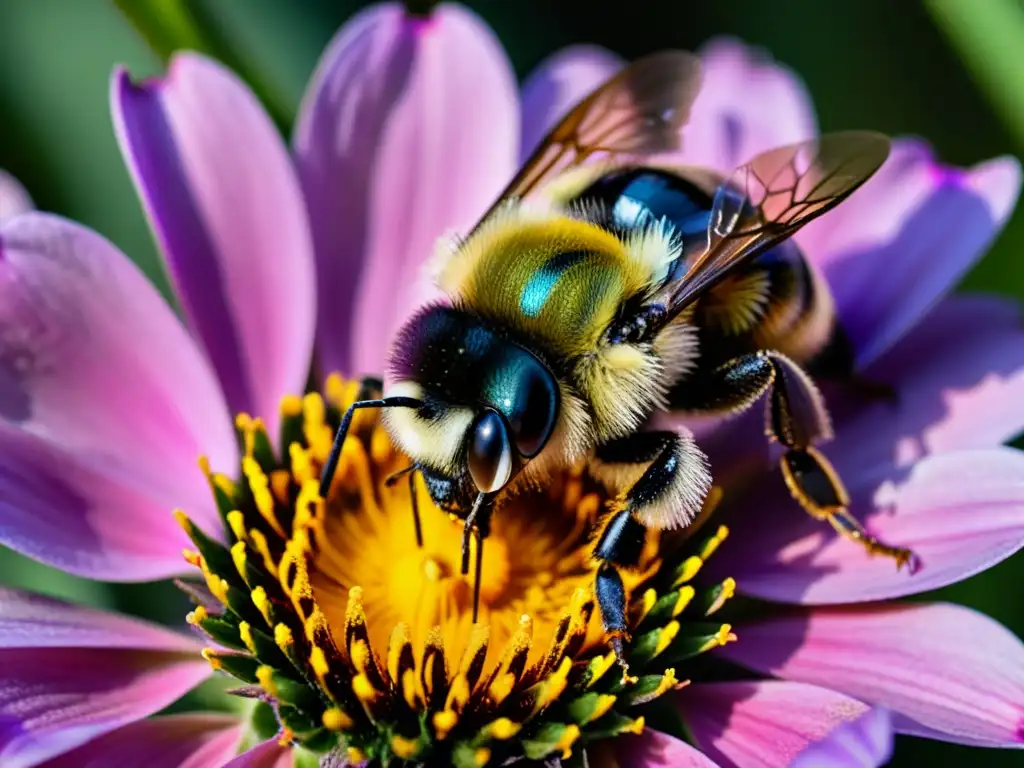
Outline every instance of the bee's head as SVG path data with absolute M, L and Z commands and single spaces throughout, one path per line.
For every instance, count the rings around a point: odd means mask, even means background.
M 423 402 L 422 408 L 390 410 L 385 418 L 394 438 L 413 459 L 450 476 L 468 474 L 479 492 L 493 493 L 502 489 L 549 443 L 559 418 L 560 390 L 554 374 L 532 351 L 498 334 L 481 319 L 462 310 L 434 306 L 414 316 L 399 333 L 392 361 L 393 384 L 388 393 L 413 397 Z

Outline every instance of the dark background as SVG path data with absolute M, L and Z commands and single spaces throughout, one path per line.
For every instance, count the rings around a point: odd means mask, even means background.
M 663 47 L 694 49 L 711 37 L 725 33 L 762 47 L 803 76 L 813 97 L 822 129 L 873 128 L 894 135 L 917 134 L 930 140 L 945 161 L 966 166 L 1003 153 L 1024 154 L 1024 9 L 1018 0 L 933 0 L 921 4 L 888 0 L 687 2 L 680 0 L 602 4 L 582 1 L 518 0 L 514 2 L 470 2 L 502 39 L 520 78 L 549 53 L 574 42 L 599 43 L 629 58 Z M 0 0 L 0 165 L 23 181 L 39 206 L 83 222 L 116 242 L 166 291 L 155 250 L 114 141 L 107 105 L 108 76 L 115 63 L 126 63 L 135 77 L 160 71 L 161 63 L 107 0 Z M 204 6 L 225 24 L 235 51 L 256 70 L 292 115 L 320 52 L 339 25 L 363 3 L 334 0 L 205 0 Z M 184 613 L 178 594 L 167 585 L 109 585 L 80 581 L 4 551 L 0 553 L 0 581 L 178 624 Z M 1024 558 L 1018 558 L 933 596 L 977 607 L 1024 635 L 1024 602 L 1021 597 Z M 968 276 L 964 288 L 1024 297 L 1024 210 L 1019 210 L 985 260 Z M 973 760 L 987 766 L 1022 766 L 1021 752 L 980 751 L 908 738 L 899 740 L 893 765 L 942 764 Z

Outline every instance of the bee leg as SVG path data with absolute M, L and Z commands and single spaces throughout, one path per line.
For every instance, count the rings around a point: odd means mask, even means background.
M 823 400 L 808 375 L 792 361 L 778 352 L 762 351 L 737 358 L 721 367 L 714 373 L 722 384 L 741 371 L 759 371 L 759 379 L 764 382 L 764 372 L 770 370 L 770 375 L 761 391 L 770 390 L 767 412 L 767 434 L 786 449 L 780 463 L 785 482 L 795 500 L 814 518 L 828 522 L 843 536 L 860 544 L 871 554 L 880 554 L 895 559 L 898 569 L 907 564 L 912 572 L 917 568 L 917 558 L 911 550 L 889 545 L 870 535 L 848 511 L 849 498 L 843 483 L 827 458 L 813 446 L 814 442 L 830 439 L 832 435 L 830 422 Z M 758 397 L 754 397 L 745 404 L 750 404 Z
M 597 448 L 592 471 L 599 480 L 605 480 L 610 485 L 621 485 L 623 472 L 634 474 L 642 467 L 640 477 L 625 491 L 620 507 L 612 514 L 595 544 L 593 555 L 601 564 L 596 575 L 595 592 L 606 634 L 624 673 L 628 668 L 623 652 L 623 642 L 629 641 L 625 592 L 619 569 L 634 569 L 639 563 L 645 542 L 646 524 L 661 528 L 674 527 L 691 519 L 700 509 L 710 481 L 705 458 L 688 435 L 671 432 L 641 432 L 605 443 Z
M 484 540 L 489 534 L 491 508 L 490 503 L 491 495 L 483 492 L 478 494 L 470 513 L 465 517 L 462 544 L 462 556 L 461 571 L 462 575 L 468 574 L 470 554 L 469 535 L 474 534 L 477 542 L 473 594 L 473 623 L 477 622 L 481 582 Z
M 600 611 L 605 634 L 625 677 L 628 672 L 628 664 L 625 658 L 623 643 L 630 640 L 627 621 L 625 591 L 619 567 L 631 568 L 637 565 L 643 548 L 645 529 L 632 515 L 628 508 L 620 510 L 613 515 L 597 542 L 593 554 L 601 563 L 595 578 L 595 594 Z

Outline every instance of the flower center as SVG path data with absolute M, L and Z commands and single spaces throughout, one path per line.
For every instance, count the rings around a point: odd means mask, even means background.
M 242 415 L 237 421 L 244 451 L 239 482 L 206 470 L 232 540 L 226 548 L 178 515 L 199 550 L 185 554 L 203 573 L 210 596 L 188 619 L 231 651 L 207 650 L 210 664 L 251 684 L 244 692 L 270 703 L 286 738 L 320 751 L 347 750 L 349 760 L 408 760 L 475 765 L 569 753 L 577 742 L 643 728 L 643 717 L 635 708 L 678 685 L 674 665 L 733 638 L 728 626 L 706 620 L 732 593 L 731 579 L 699 595 L 689 582 L 725 536 L 724 528 L 699 541 L 671 542 L 650 534 L 638 568 L 624 574 L 633 636 L 626 652 L 634 678 L 613 673 L 614 657 L 608 650 L 593 596 L 596 567 L 590 551 L 610 501 L 580 467 L 564 471 L 545 488 L 524 491 L 497 507 L 483 549 L 480 619 L 472 623 L 472 579 L 461 574 L 462 524 L 434 506 L 422 481 L 408 473 L 409 459 L 395 450 L 373 413 L 356 414 L 328 498 L 320 498 L 317 482 L 342 411 L 358 397 L 359 384 L 331 377 L 324 392 L 282 402 L 282 450 L 275 451 L 260 421 Z M 422 547 L 418 543 L 414 508 L 419 510 Z

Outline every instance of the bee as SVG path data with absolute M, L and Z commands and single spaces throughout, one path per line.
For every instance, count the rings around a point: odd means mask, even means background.
M 355 402 L 344 415 L 322 477 L 321 494 L 326 495 L 354 412 L 378 407 L 393 439 L 411 459 L 409 479 L 420 473 L 435 503 L 463 521 L 462 572 L 468 575 L 471 537 L 477 539 L 473 621 L 478 611 L 480 568 L 492 513 L 516 490 L 545 482 L 552 472 L 581 461 L 618 495 L 592 548 L 597 565 L 594 589 L 606 635 L 620 660 L 627 632 L 625 592 L 620 571 L 637 565 L 647 530 L 681 529 L 694 520 L 711 486 L 709 463 L 690 433 L 646 429 L 656 412 L 737 413 L 765 399 L 767 434 L 783 447 L 779 467 L 798 505 L 869 551 L 893 557 L 899 566 L 912 562 L 912 553 L 872 538 L 848 512 L 848 496 L 838 475 L 816 445 L 832 436 L 827 409 L 809 373 L 852 375 L 852 358 L 825 283 L 789 237 L 802 226 L 836 206 L 872 176 L 888 156 L 890 140 L 871 131 L 838 133 L 764 152 L 726 177 L 661 161 L 677 149 L 701 80 L 699 60 L 679 51 L 648 55 L 622 70 L 573 108 L 542 142 L 492 207 L 468 235 L 438 248 L 435 279 L 451 301 L 425 306 L 406 321 L 393 343 L 388 394 Z M 417 540 L 423 545 L 416 507 Z

